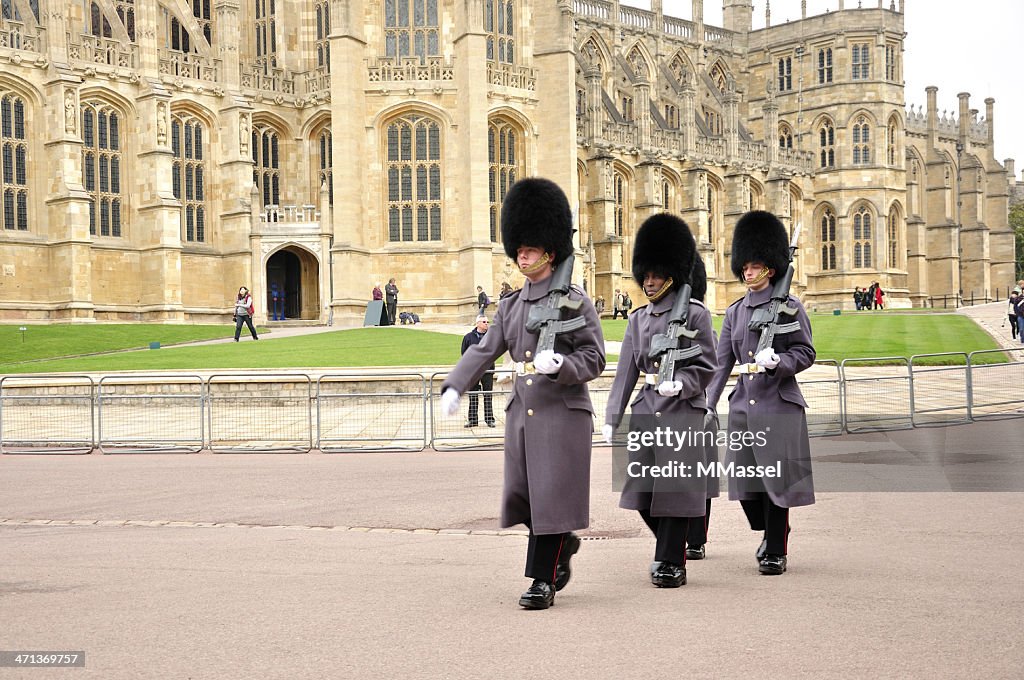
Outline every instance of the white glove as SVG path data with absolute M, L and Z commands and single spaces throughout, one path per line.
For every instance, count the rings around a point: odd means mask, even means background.
M 553 374 L 558 373 L 563 363 L 564 359 L 562 355 L 551 350 L 545 350 L 537 354 L 534 360 L 534 367 L 538 373 L 547 374 Z
M 441 410 L 443 414 L 448 417 L 454 416 L 459 412 L 460 400 L 460 394 L 452 388 L 448 388 L 443 393 L 441 397 Z
M 681 391 L 683 387 L 681 381 L 664 381 L 657 386 L 657 391 L 661 396 L 668 397 L 673 397 L 678 395 Z
M 614 427 L 610 424 L 604 424 L 601 430 L 604 441 L 608 444 L 612 444 L 613 437 L 614 431 Z
M 756 364 L 767 369 L 773 369 L 777 367 L 780 362 L 780 358 L 775 352 L 773 348 L 766 348 L 755 354 L 755 360 Z

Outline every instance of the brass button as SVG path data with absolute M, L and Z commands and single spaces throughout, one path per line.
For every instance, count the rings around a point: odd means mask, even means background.
M 659 362 L 655 362 L 654 365 L 655 368 L 659 368 L 660 366 Z
M 752 399 L 748 401 L 750 405 L 754 405 L 756 404 L 756 400 Z
M 525 352 L 525 356 L 528 358 L 532 356 L 532 352 L 528 350 Z
M 528 386 L 533 384 L 533 380 L 531 379 L 527 379 L 526 383 Z
M 748 380 L 752 381 L 754 379 L 754 375 L 753 374 L 749 374 L 748 376 Z
M 751 351 L 748 351 L 748 356 L 753 357 L 754 355 L 755 354 Z
M 533 409 L 528 409 L 527 414 L 527 415 L 531 416 L 535 414 L 534 413 Z
M 660 418 L 662 414 L 660 413 L 662 412 L 656 412 L 655 415 L 656 417 Z

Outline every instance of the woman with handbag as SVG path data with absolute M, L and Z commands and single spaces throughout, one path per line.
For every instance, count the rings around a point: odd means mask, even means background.
M 243 323 L 247 325 L 253 339 L 259 340 L 251 318 L 254 314 L 254 306 L 252 298 L 247 288 L 243 286 L 239 289 L 234 306 L 234 316 L 235 326 L 234 340 L 238 343 Z

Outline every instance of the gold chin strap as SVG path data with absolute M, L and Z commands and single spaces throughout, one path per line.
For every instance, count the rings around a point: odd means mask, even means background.
M 529 274 L 537 271 L 545 266 L 550 260 L 550 255 L 546 251 L 534 264 L 524 268 L 520 267 L 521 272 L 524 274 Z
M 762 281 L 770 276 L 770 268 L 763 268 L 757 277 L 753 280 L 746 284 L 749 287 L 753 286 Z
M 652 295 L 645 292 L 645 294 L 650 302 L 656 302 L 662 298 L 671 288 L 674 282 L 672 277 L 668 277 L 662 287 L 657 292 Z

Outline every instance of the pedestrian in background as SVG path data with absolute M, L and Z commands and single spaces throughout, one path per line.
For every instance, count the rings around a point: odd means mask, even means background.
M 397 303 L 399 290 L 396 285 L 396 278 L 390 278 L 388 283 L 385 287 L 385 295 L 388 321 L 389 325 L 395 325 L 397 316 Z
M 495 427 L 495 419 L 493 409 L 493 398 L 492 394 L 495 364 L 492 362 L 477 384 L 472 387 L 469 394 L 469 407 L 466 428 L 476 427 L 479 423 L 479 396 L 483 394 L 484 408 L 484 419 L 487 426 L 491 428 Z M 469 348 L 481 342 L 489 329 L 489 320 L 482 310 L 476 319 L 475 328 L 465 335 L 463 339 L 460 353 L 464 355 Z
M 1011 339 L 1016 339 L 1018 334 L 1018 319 L 1016 307 L 1016 304 L 1020 296 L 1018 292 L 1011 292 L 1009 297 L 1008 308 L 1008 318 L 1010 323 Z
M 234 316 L 235 326 L 234 341 L 238 343 L 243 324 L 247 325 L 253 340 L 259 340 L 258 336 L 252 321 L 252 317 L 254 313 L 254 306 L 252 298 L 247 288 L 242 285 L 239 289 L 234 305 Z

